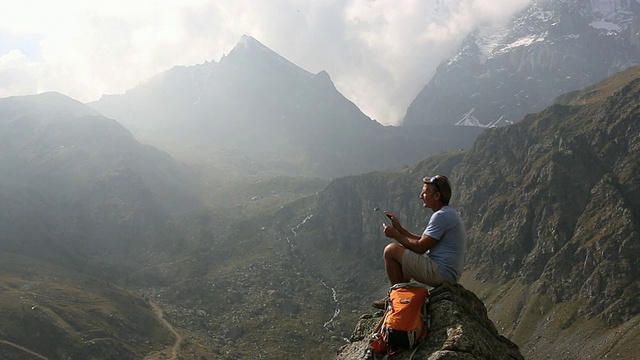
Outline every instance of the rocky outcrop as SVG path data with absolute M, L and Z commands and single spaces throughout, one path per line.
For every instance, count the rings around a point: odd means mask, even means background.
M 587 316 L 599 316 L 611 325 L 619 325 L 638 315 L 638 282 L 640 272 L 635 264 L 640 251 L 637 241 L 640 230 L 640 146 L 640 67 L 635 67 L 580 92 L 568 94 L 559 99 L 554 106 L 513 126 L 487 131 L 480 136 L 473 151 L 457 166 L 452 177 L 460 195 L 457 201 L 468 235 L 466 268 L 478 270 L 477 279 L 486 281 L 498 279 L 503 282 L 516 278 L 533 285 L 534 291 L 550 296 L 556 304 L 565 301 L 587 301 L 579 312 Z
M 430 293 L 430 307 L 431 325 L 426 342 L 419 347 L 412 359 L 419 360 L 470 359 L 524 359 L 520 353 L 517 345 L 498 333 L 492 321 L 488 318 L 486 309 L 484 305 L 475 294 L 467 290 L 463 286 L 446 284 L 434 288 Z M 381 311 L 373 315 L 363 315 L 352 336 L 349 343 L 339 350 L 336 360 L 361 360 L 369 343 L 368 338 L 382 315 Z M 398 360 L 409 359 L 411 352 L 407 351 L 393 357 Z

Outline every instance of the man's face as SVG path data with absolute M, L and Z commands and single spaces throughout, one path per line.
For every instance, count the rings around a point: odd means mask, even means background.
M 427 184 L 423 184 L 422 190 L 420 194 L 420 198 L 423 202 L 423 207 L 429 208 L 433 208 L 434 205 L 436 200 L 436 196 L 437 192 L 436 192 Z

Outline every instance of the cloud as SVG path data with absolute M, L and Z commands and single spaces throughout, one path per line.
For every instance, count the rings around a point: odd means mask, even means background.
M 30 63 L 21 51 L 13 49 L 0 57 L 0 97 L 34 94 L 38 92 L 38 83 L 37 78 L 33 75 L 38 73 L 37 64 Z
M 218 59 L 225 53 L 229 52 L 243 34 L 251 35 L 291 61 L 311 72 L 328 71 L 340 91 L 359 106 L 365 113 L 383 123 L 398 124 L 410 102 L 427 82 L 440 62 L 455 51 L 464 37 L 474 28 L 501 22 L 528 4 L 531 0 L 405 0 L 400 3 L 393 0 L 330 0 L 218 1 L 198 0 L 132 1 L 114 0 L 107 2 L 61 0 L 54 2 L 42 0 L 24 0 L 3 5 L 0 15 L 0 35 L 27 38 L 30 42 L 15 42 L 15 48 L 0 48 L 0 96 L 57 90 L 81 101 L 95 100 L 105 93 L 121 93 L 149 78 L 176 65 L 192 65 Z

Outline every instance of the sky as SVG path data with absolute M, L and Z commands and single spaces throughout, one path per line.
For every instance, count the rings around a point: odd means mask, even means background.
M 399 125 L 408 106 L 433 75 L 440 62 L 456 53 L 464 37 L 477 28 L 499 26 L 533 0 L 216 0 L 100 0 L 8 0 L 3 3 L 0 13 L 0 97 L 35 94 L 54 90 L 83 102 L 98 100 L 102 95 L 123 93 L 147 79 L 178 65 L 195 65 L 218 60 L 232 49 L 243 35 L 248 35 L 309 72 L 327 71 L 340 92 L 353 102 L 368 116 L 386 125 Z

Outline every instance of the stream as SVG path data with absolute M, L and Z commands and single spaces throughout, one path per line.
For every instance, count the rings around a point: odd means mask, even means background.
M 323 326 L 326 330 L 330 332 L 335 329 L 334 322 L 340 312 L 340 304 L 339 304 L 337 291 L 332 287 L 326 284 L 323 280 L 318 277 L 317 279 L 321 285 L 330 290 L 332 294 L 332 299 L 334 303 L 335 307 L 332 317 L 328 321 L 323 324 Z M 297 225 L 290 229 L 296 238 L 297 235 L 297 230 L 309 220 L 314 216 L 312 215 L 308 215 Z M 292 250 L 295 250 L 295 244 L 286 236 L 286 240 Z M 295 251 L 291 253 L 302 263 L 301 259 L 297 258 Z

